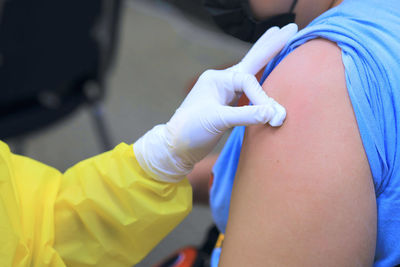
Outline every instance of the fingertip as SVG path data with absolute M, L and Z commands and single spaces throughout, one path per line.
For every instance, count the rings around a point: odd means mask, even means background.
M 259 109 L 258 116 L 257 120 L 259 124 L 266 124 L 271 120 L 276 112 L 273 107 L 272 107 L 269 105 L 260 105 L 258 109 Z
M 278 26 L 274 26 L 270 28 L 265 32 L 268 33 L 275 32 L 279 30 L 280 28 Z
M 274 115 L 270 121 L 269 120 L 269 124 L 273 127 L 278 127 L 282 125 L 285 120 L 286 116 L 286 112 L 285 108 L 279 105 L 278 107 L 275 107 L 275 111 L 276 111 Z
M 298 28 L 297 24 L 293 23 L 289 23 L 291 24 L 288 24 L 281 29 L 281 32 L 287 33 L 290 37 L 291 36 L 297 33 L 298 29 Z
M 278 127 L 282 126 L 282 125 L 284 121 L 284 119 L 274 119 L 276 118 L 273 119 L 269 121 L 269 125 L 272 127 Z
M 281 29 L 277 26 L 272 26 L 274 27 L 269 28 L 256 42 L 253 46 L 253 48 L 259 49 L 263 49 L 264 45 L 264 43 L 266 43 L 270 42 L 271 37 L 278 33 Z

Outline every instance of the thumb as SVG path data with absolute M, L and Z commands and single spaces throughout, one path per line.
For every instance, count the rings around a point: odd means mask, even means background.
M 276 112 L 272 106 L 268 105 L 255 105 L 251 106 L 244 106 L 238 107 L 224 106 L 220 108 L 219 113 L 219 118 L 221 118 L 221 124 L 215 126 L 220 129 L 225 130 L 231 128 L 235 126 L 246 126 L 258 124 L 265 124 L 271 120 L 274 116 Z
M 244 93 L 253 104 L 258 105 L 267 105 L 272 101 L 264 91 L 255 76 L 248 74 L 244 73 L 234 72 L 232 75 L 233 88 L 236 93 Z

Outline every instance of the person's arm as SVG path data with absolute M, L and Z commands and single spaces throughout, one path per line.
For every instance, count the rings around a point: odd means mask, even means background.
M 209 199 L 209 195 L 210 179 L 212 171 L 213 166 L 218 158 L 218 154 L 214 154 L 206 157 L 195 165 L 191 173 L 187 175 L 187 177 L 193 189 L 193 204 L 201 204 L 208 205 Z
M 186 179 L 176 183 L 167 183 L 158 181 L 148 176 L 137 163 L 131 145 L 121 144 L 113 150 L 81 162 L 72 167 L 63 174 L 53 168 L 29 158 L 11 153 L 7 145 L 0 141 L 0 229 L 2 238 L 0 252 L 0 266 L 130 266 L 139 261 L 171 230 L 190 212 L 192 199 L 190 183 Z
M 163 238 L 184 219 L 191 209 L 192 198 L 190 183 L 185 179 L 176 183 L 160 182 L 147 175 L 141 168 L 136 160 L 132 146 L 121 144 L 113 150 L 79 163 L 65 172 L 60 183 L 60 187 L 55 204 L 55 248 L 67 266 L 79 266 L 85 264 L 99 266 L 130 266 L 137 263 Z
M 341 50 L 334 44 L 325 40 L 313 40 L 296 49 L 280 63 L 263 84 L 264 90 L 287 108 L 287 119 L 281 128 L 275 128 L 260 126 L 249 127 L 246 131 L 232 196 L 230 214 L 223 246 L 220 266 L 371 266 L 374 258 L 376 234 L 376 203 L 373 182 L 353 111 L 346 87 L 344 68 L 341 59 Z

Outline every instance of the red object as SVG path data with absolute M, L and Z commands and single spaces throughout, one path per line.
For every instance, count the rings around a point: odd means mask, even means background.
M 192 267 L 194 264 L 196 260 L 198 253 L 197 249 L 193 247 L 186 247 L 182 249 L 173 254 L 173 255 L 162 262 L 152 267 Z

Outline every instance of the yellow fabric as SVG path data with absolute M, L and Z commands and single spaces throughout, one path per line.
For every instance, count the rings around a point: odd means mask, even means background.
M 81 162 L 69 169 L 63 174 L 55 169 L 29 158 L 12 154 L 6 144 L 0 141 L 0 266 L 131 266 L 139 261 L 191 211 L 192 194 L 190 184 L 186 179 L 176 184 L 172 184 L 156 181 L 147 176 L 136 161 L 132 147 L 126 144 L 120 144 L 113 150 Z

